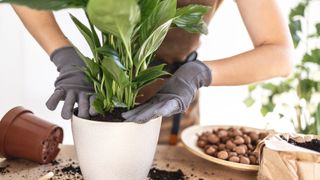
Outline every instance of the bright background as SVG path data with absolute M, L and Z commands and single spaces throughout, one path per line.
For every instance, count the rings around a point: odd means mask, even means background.
M 9 5 L 0 5 L 0 103 L 0 118 L 10 109 L 19 105 L 23 106 L 31 110 L 37 115 L 64 128 L 65 136 L 64 143 L 69 144 L 73 143 L 70 125 L 70 121 L 63 120 L 60 116 L 62 106 L 61 102 L 56 111 L 52 112 L 46 109 L 45 102 L 54 90 L 53 84 L 58 74 L 54 66 L 50 61 L 47 55 L 25 29 Z M 202 93 L 201 100 L 201 124 L 205 125 L 212 124 L 236 124 L 263 128 L 267 127 L 282 131 L 292 131 L 292 126 L 287 122 L 282 122 L 274 118 L 270 115 L 265 118 L 261 118 L 259 107 L 246 108 L 243 101 L 247 95 L 247 86 L 240 86 L 238 87 L 211 87 L 201 89 Z M 242 21 L 235 2 L 231 0 L 225 0 L 221 7 L 216 14 L 209 26 L 209 35 L 202 37 L 202 45 L 199 50 L 200 59 L 205 60 L 212 60 L 230 56 L 252 49 L 252 44 L 247 33 Z M 68 13 L 71 13 L 83 20 L 85 19 L 81 11 L 74 10 L 55 12 L 57 20 L 67 37 L 82 51 L 88 54 L 89 50 L 81 36 L 69 18 Z M 283 11 L 284 16 L 286 17 L 291 7 L 295 5 L 298 0 L 278 0 L 280 6 Z

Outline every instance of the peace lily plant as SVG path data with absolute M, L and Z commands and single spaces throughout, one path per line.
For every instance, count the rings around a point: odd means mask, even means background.
M 135 104 L 135 100 L 140 89 L 163 75 L 168 74 L 163 70 L 164 64 L 148 68 L 149 64 L 152 60 L 156 51 L 165 37 L 171 25 L 183 28 L 190 32 L 207 32 L 206 26 L 202 19 L 203 14 L 207 12 L 208 8 L 200 5 L 191 5 L 180 9 L 176 9 L 176 0 L 166 0 L 160 1 L 142 0 L 138 1 L 134 0 L 126 1 L 122 1 L 115 3 L 103 0 L 97 0 L 88 2 L 87 11 L 90 20 L 97 28 L 103 32 L 102 45 L 100 46 L 93 28 L 91 28 L 91 32 L 85 29 L 92 38 L 88 38 L 88 42 L 91 46 L 92 51 L 95 55 L 92 61 L 86 57 L 81 57 L 86 63 L 87 67 L 84 71 L 94 85 L 97 97 L 93 105 L 98 112 L 102 114 L 111 111 L 115 107 L 123 107 L 129 109 L 133 108 Z M 83 26 L 77 20 L 73 18 L 79 29 L 83 31 Z
M 82 70 L 94 87 L 96 98 L 93 105 L 97 112 L 103 115 L 110 113 L 116 108 L 125 108 L 129 110 L 134 107 L 139 90 L 164 75 L 168 74 L 164 69 L 164 64 L 152 67 L 148 66 L 155 56 L 155 52 L 161 44 L 170 28 L 181 28 L 192 33 L 207 33 L 207 28 L 202 16 L 210 9 L 201 5 L 193 5 L 177 8 L 177 0 L 55 0 L 0 0 L 0 3 L 13 3 L 28 6 L 35 9 L 52 10 L 57 10 L 71 8 L 82 8 L 87 16 L 89 26 L 85 25 L 71 14 L 71 18 L 88 44 L 92 52 L 92 57 L 87 57 L 77 50 L 78 54 L 86 65 Z M 161 116 L 146 123 L 140 124 L 127 122 L 123 123 L 92 121 L 73 116 L 72 121 L 72 128 L 74 141 L 81 170 L 85 179 L 99 180 L 110 179 L 146 179 L 153 160 L 161 126 Z
M 148 68 L 148 66 L 154 57 L 155 52 L 161 44 L 167 33 L 171 27 L 178 27 L 193 33 L 197 32 L 207 34 L 207 28 L 205 23 L 202 18 L 209 8 L 201 5 L 191 5 L 180 8 L 176 8 L 177 0 L 123 0 L 119 1 L 107 0 L 4 0 L 0 0 L 0 2 L 14 3 L 28 6 L 35 9 L 56 10 L 71 8 L 83 8 L 89 20 L 89 27 L 86 26 L 75 17 L 70 15 L 73 21 L 88 44 L 92 52 L 93 57 L 87 57 L 78 51 L 79 55 L 86 65 L 83 71 L 93 85 L 95 90 L 96 98 L 93 105 L 98 113 L 103 114 L 110 112 L 115 108 L 127 108 L 128 111 L 135 106 L 135 101 L 139 90 L 143 87 L 160 77 L 169 73 L 163 70 L 164 64 Z M 95 27 L 102 32 L 99 37 Z

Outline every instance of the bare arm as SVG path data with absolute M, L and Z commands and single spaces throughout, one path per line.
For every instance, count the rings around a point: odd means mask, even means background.
M 213 80 L 211 85 L 219 86 L 220 85 L 241 85 L 255 82 L 275 77 L 283 76 L 289 76 L 291 69 L 291 56 L 293 47 L 291 37 L 287 25 L 284 20 L 276 3 L 276 0 L 237 0 L 237 5 L 243 20 L 254 46 L 254 49 L 247 52 L 230 57 L 218 60 L 205 62 L 210 68 L 212 70 Z
M 65 37 L 55 20 L 54 16 L 53 16 L 52 12 L 48 11 L 40 11 L 31 9 L 27 7 L 15 5 L 12 5 L 15 11 L 16 12 L 27 29 L 37 41 L 41 46 L 49 55 L 56 49 L 67 46 L 69 46 L 72 44 Z

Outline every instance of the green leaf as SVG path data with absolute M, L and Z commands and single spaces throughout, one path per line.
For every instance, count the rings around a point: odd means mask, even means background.
M 71 13 L 70 16 L 72 20 L 78 29 L 85 39 L 89 46 L 92 52 L 95 52 L 95 46 L 96 48 L 95 41 L 92 37 L 93 37 L 92 33 L 88 27 L 87 27 L 82 23 L 74 16 Z
M 91 75 L 97 79 L 98 74 L 100 70 L 100 66 L 92 60 L 88 59 L 86 61 L 85 59 L 86 66 L 90 71 Z
M 96 98 L 93 102 L 93 104 L 92 104 L 96 111 L 100 114 L 105 114 L 105 110 L 103 100 L 104 98 L 102 97 L 98 94 L 96 94 Z
M 319 136 L 320 134 L 320 102 L 317 107 L 317 110 L 315 114 L 315 120 L 316 132 Z
M 176 12 L 176 8 L 177 0 L 162 0 L 154 9 L 147 19 L 143 22 L 140 28 L 139 39 L 140 44 L 144 43 L 154 31 L 155 31 L 161 26 L 174 18 Z
M 255 100 L 250 96 L 248 96 L 244 101 L 244 102 L 247 107 L 251 107 L 255 102 Z
M 269 100 L 268 104 L 266 104 L 262 105 L 261 109 L 260 110 L 262 115 L 265 116 L 270 112 L 272 112 L 274 109 L 275 105 L 271 102 Z
M 296 6 L 296 7 L 291 10 L 289 16 L 289 20 L 295 19 L 293 18 L 296 16 L 304 16 L 304 12 L 306 7 L 306 2 L 302 2 L 300 3 Z
M 190 5 L 177 9 L 174 21 L 173 22 L 176 26 L 185 30 L 192 33 L 201 32 L 199 33 L 207 34 L 208 32 L 207 26 L 205 22 L 203 21 L 203 17 L 210 9 L 211 8 L 206 6 L 200 5 Z
M 169 73 L 165 71 L 163 71 L 164 65 L 165 64 L 160 64 L 162 65 L 155 66 L 147 69 L 139 73 L 139 75 L 134 79 L 133 83 L 135 83 L 138 89 L 152 81 L 164 75 L 168 75 Z
M 100 83 L 98 79 L 96 79 L 96 77 L 91 74 L 90 70 L 86 67 L 84 68 L 81 69 L 81 70 L 86 76 L 87 81 L 95 86 L 99 86 Z
M 320 92 L 320 81 L 314 83 L 317 84 L 315 86 L 315 90 L 318 92 Z
M 262 85 L 262 88 L 269 90 L 272 92 L 275 92 L 277 87 L 275 87 L 277 86 L 271 83 L 266 83 Z
M 320 23 L 316 23 L 315 25 L 316 31 L 316 36 L 319 37 L 320 35 Z
M 128 86 L 129 84 L 129 78 L 125 72 L 120 68 L 113 58 L 109 58 L 105 57 L 102 61 L 102 67 L 103 71 L 107 72 L 106 74 L 108 75 L 109 73 L 112 77 L 112 78 L 119 86 L 124 87 Z
M 111 99 L 112 101 L 113 95 L 114 97 L 112 85 L 114 81 L 113 82 L 112 76 L 109 72 L 102 67 L 101 70 L 102 68 L 102 73 L 101 84 L 99 88 L 101 90 L 101 94 L 103 94 L 105 98 L 103 99 L 105 99 L 109 102 L 110 102 L 108 105 L 111 105 Z
M 112 101 L 115 107 L 122 108 L 127 108 L 127 105 L 126 104 L 122 102 L 118 99 L 115 97 L 114 97 Z
M 294 48 L 297 48 L 301 40 L 300 36 L 296 33 L 292 34 L 291 34 L 294 46 Z
M 314 81 L 310 79 L 301 79 L 303 80 L 299 80 L 299 83 L 297 87 L 297 93 L 300 98 L 304 98 L 305 100 L 310 101 L 313 91 L 314 87 L 315 87 L 317 82 Z
M 111 0 L 90 0 L 87 7 L 87 10 L 89 18 L 94 25 L 104 33 L 110 33 L 121 39 L 127 48 L 129 49 L 130 39 L 134 28 L 140 19 L 140 10 L 136 0 L 117 1 Z
M 306 62 L 318 64 L 320 65 L 320 49 L 314 49 L 310 51 L 312 52 L 310 53 L 306 53 L 303 58 L 303 62 Z
M 302 131 L 298 133 L 307 134 L 316 134 L 316 130 L 315 123 L 310 123 L 312 124 L 307 124 L 304 129 L 300 130 Z
M 0 3 L 9 3 L 27 6 L 34 9 L 45 10 L 58 10 L 70 8 L 85 8 L 87 4 L 88 0 L 0 0 Z
M 172 20 L 170 20 L 160 26 L 155 30 L 149 36 L 141 46 L 138 51 L 135 57 L 134 63 L 137 68 L 137 70 L 144 61 L 145 63 L 146 58 L 151 55 L 158 49 L 165 37 L 169 29 L 172 22 Z
M 90 75 L 96 78 L 97 78 L 98 75 L 100 71 L 100 66 L 92 60 L 89 58 L 85 56 L 76 48 L 75 49 L 81 60 L 85 63 L 86 67 L 90 73 Z
M 290 21 L 289 26 L 290 32 L 294 43 L 294 47 L 296 48 L 301 40 L 301 36 L 300 38 L 299 32 L 301 32 L 302 28 L 301 24 L 301 20 L 299 19 L 295 20 Z
M 100 46 L 100 41 L 94 26 L 90 20 L 88 16 L 87 12 L 85 12 L 86 17 L 89 23 L 92 37 L 93 41 L 95 45 L 95 47 L 100 47 L 101 45 Z
M 251 92 L 253 92 L 256 88 L 258 86 L 254 85 L 249 85 L 248 87 L 248 91 Z
M 100 55 L 101 53 L 104 57 L 111 58 L 114 60 L 114 61 L 118 66 L 120 68 L 123 70 L 127 70 L 126 69 L 122 63 L 121 63 L 119 55 L 117 51 L 116 51 L 110 46 L 106 44 L 102 47 L 96 49 L 96 50 Z
M 284 116 L 285 115 L 281 113 L 278 114 L 280 118 L 281 120 Z
M 159 0 L 139 0 L 138 5 L 139 3 L 140 10 L 142 10 L 141 13 L 141 21 L 142 23 L 148 18 L 158 5 L 159 4 Z

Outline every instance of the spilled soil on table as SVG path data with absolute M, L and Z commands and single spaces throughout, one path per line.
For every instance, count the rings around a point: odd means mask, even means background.
M 7 166 L 0 167 L 0 175 L 4 175 L 10 172 L 8 168 L 9 168 L 9 165 L 5 165 Z
M 151 180 L 183 180 L 187 179 L 183 172 L 179 169 L 176 171 L 170 171 L 162 170 L 154 168 L 152 168 L 149 172 L 148 178 Z

